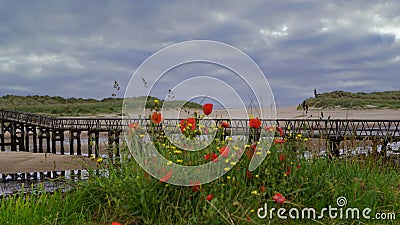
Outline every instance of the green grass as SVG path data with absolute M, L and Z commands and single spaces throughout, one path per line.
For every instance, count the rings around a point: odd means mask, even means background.
M 357 109 L 400 109 L 400 91 L 388 91 L 382 92 L 362 93 L 353 93 L 341 91 L 335 91 L 327 93 L 319 94 L 317 97 L 311 98 L 305 100 L 309 107 L 320 108 L 334 108 Z M 298 105 L 298 109 L 302 109 L 302 104 Z
M 8 95 L 0 97 L 0 110 L 16 110 L 26 112 L 36 113 L 59 116 L 70 116 L 95 115 L 106 114 L 121 115 L 123 100 L 122 98 L 106 98 L 101 100 L 76 98 L 68 98 L 45 96 L 23 96 Z M 147 98 L 145 97 L 130 98 L 130 107 L 142 107 L 141 103 Z M 192 102 L 187 102 L 184 107 L 193 108 L 201 108 L 201 106 Z M 148 97 L 146 107 L 149 108 L 153 108 L 153 101 L 154 97 Z M 168 106 L 175 107 L 183 105 L 181 101 L 174 101 Z M 162 100 L 159 105 L 162 106 Z
M 210 183 L 201 185 L 200 191 L 194 192 L 192 187 L 175 186 L 163 183 L 147 175 L 134 160 L 128 159 L 129 153 L 124 151 L 121 164 L 115 165 L 105 160 L 103 166 L 109 172 L 91 171 L 90 180 L 74 183 L 73 189 L 65 193 L 57 192 L 52 194 L 43 192 L 36 194 L 16 195 L 0 200 L 0 223 L 5 224 L 111 224 L 114 220 L 124 224 L 319 224 L 399 224 L 399 219 L 392 221 L 331 219 L 327 217 L 317 221 L 307 220 L 281 220 L 274 214 L 273 220 L 257 218 L 257 209 L 267 203 L 269 208 L 287 208 L 296 207 L 300 210 L 305 207 L 314 207 L 317 211 L 330 205 L 335 208 L 337 198 L 343 196 L 347 198 L 347 207 L 363 209 L 367 207 L 373 209 L 371 216 L 378 212 L 395 212 L 398 218 L 400 214 L 400 180 L 399 167 L 387 162 L 385 159 L 370 157 L 362 159 L 334 159 L 316 158 L 312 160 L 297 157 L 293 149 L 304 150 L 303 140 L 294 140 L 281 145 L 274 145 L 266 159 L 261 166 L 251 173 L 246 170 L 250 160 L 247 154 L 243 155 L 241 161 L 224 176 Z M 271 197 L 278 192 L 287 198 L 284 204 L 275 203 Z M 189 154 L 179 154 L 179 158 L 185 161 L 192 159 L 204 162 L 203 157 L 194 157 Z M 204 197 L 212 193 L 215 197 L 209 202 Z M 288 170 L 288 165 L 291 169 L 289 175 L 284 175 Z M 167 155 L 168 149 L 159 149 Z

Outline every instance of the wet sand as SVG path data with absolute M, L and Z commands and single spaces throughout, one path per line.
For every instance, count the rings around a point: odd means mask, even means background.
M 79 156 L 61 155 L 40 153 L 20 152 L 0 152 L 0 173 L 3 174 L 17 173 L 38 172 L 58 171 L 75 170 L 83 170 L 89 168 L 96 168 L 96 161 L 83 156 Z

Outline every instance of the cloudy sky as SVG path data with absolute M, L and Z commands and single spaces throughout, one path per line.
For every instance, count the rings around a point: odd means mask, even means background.
M 12 94 L 21 95 L 45 95 L 69 97 L 98 98 L 111 97 L 112 93 L 122 97 L 132 75 L 142 62 L 155 52 L 172 44 L 193 40 L 214 40 L 231 45 L 241 50 L 253 59 L 264 73 L 270 84 L 278 106 L 298 105 L 302 100 L 313 95 L 314 87 L 320 92 L 339 90 L 358 92 L 369 92 L 399 89 L 400 53 L 400 2 L 393 0 L 354 0 L 245 1 L 233 0 L 219 1 L 197 1 L 175 0 L 171 1 L 55 1 L 0 1 L 0 95 Z M 118 81 L 121 87 L 119 91 L 113 88 L 114 79 Z

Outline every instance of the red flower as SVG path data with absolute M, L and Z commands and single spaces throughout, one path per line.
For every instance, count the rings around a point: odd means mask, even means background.
M 249 159 L 251 159 L 253 157 L 254 153 L 256 150 L 257 146 L 255 144 L 251 146 L 249 147 L 251 148 L 247 149 L 246 154 Z
M 209 103 L 205 104 L 203 106 L 203 112 L 206 116 L 207 115 L 211 114 L 213 108 L 213 104 Z
M 200 181 L 195 181 L 197 182 L 190 182 L 190 184 L 192 187 L 192 192 L 200 192 L 201 190 L 200 185 Z
M 260 188 L 260 193 L 264 193 L 266 190 L 267 189 L 265 185 L 262 185 Z
M 212 194 L 210 194 L 206 196 L 206 199 L 207 201 L 211 201 L 214 197 L 214 195 Z
M 220 127 L 227 128 L 229 128 L 230 127 L 228 122 L 224 121 L 220 123 Z
M 301 167 L 301 165 L 299 163 L 297 166 L 297 169 L 300 169 Z
M 285 202 L 286 198 L 281 195 L 283 194 L 277 193 L 273 196 L 273 200 L 278 203 L 281 204 L 283 204 Z
M 172 176 L 173 174 L 173 170 L 170 171 L 160 179 L 160 182 L 165 182 L 169 180 Z
M 153 112 L 153 113 L 151 117 L 151 121 L 156 124 L 160 123 L 162 118 L 161 115 L 161 113 Z
M 276 144 L 282 144 L 286 142 L 286 140 L 285 139 L 275 138 L 274 141 Z
M 182 119 L 180 123 L 180 129 L 183 134 L 184 130 L 190 129 L 192 130 L 196 130 L 196 119 L 194 118 L 188 118 L 186 119 Z
M 250 179 L 254 178 L 253 177 L 252 172 L 247 170 L 246 171 L 246 177 Z
M 249 125 L 251 127 L 256 129 L 260 127 L 261 125 L 261 120 L 258 118 L 250 118 Z
M 135 124 L 128 124 L 129 127 L 132 131 L 132 129 L 136 129 L 139 125 L 138 123 L 133 123 Z
M 224 158 L 227 158 L 229 155 L 230 150 L 227 146 L 223 146 L 222 148 L 221 146 L 219 153 L 220 151 L 220 155 Z
M 287 175 L 289 175 L 291 172 L 290 166 L 288 166 L 288 170 L 284 173 Z
M 123 225 L 120 223 L 116 222 L 112 222 L 111 225 Z
M 218 157 L 215 153 L 210 154 L 212 153 L 209 154 L 204 156 L 205 160 L 207 160 L 207 161 L 211 159 L 212 162 L 216 162 Z
M 279 160 L 282 161 L 286 158 L 285 157 L 282 153 L 279 155 Z

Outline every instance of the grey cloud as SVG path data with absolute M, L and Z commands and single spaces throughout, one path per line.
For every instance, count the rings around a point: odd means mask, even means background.
M 400 84 L 396 80 L 400 65 L 400 15 L 400 3 L 391 0 L 381 1 L 315 1 L 252 1 L 244 3 L 240 1 L 203 1 L 199 2 L 177 1 L 168 2 L 134 1 L 119 1 L 111 3 L 92 1 L 62 1 L 56 2 L 40 1 L 30 2 L 8 1 L 1 3 L 0 14 L 0 94 L 45 94 L 96 98 L 109 97 L 113 91 L 111 83 L 117 79 L 124 88 L 133 71 L 149 56 L 156 51 L 171 44 L 194 39 L 209 39 L 228 43 L 244 51 L 259 65 L 269 80 L 279 105 L 290 105 L 297 104 L 307 96 L 312 96 L 313 87 L 326 92 L 341 89 L 348 91 L 380 91 L 396 89 Z

